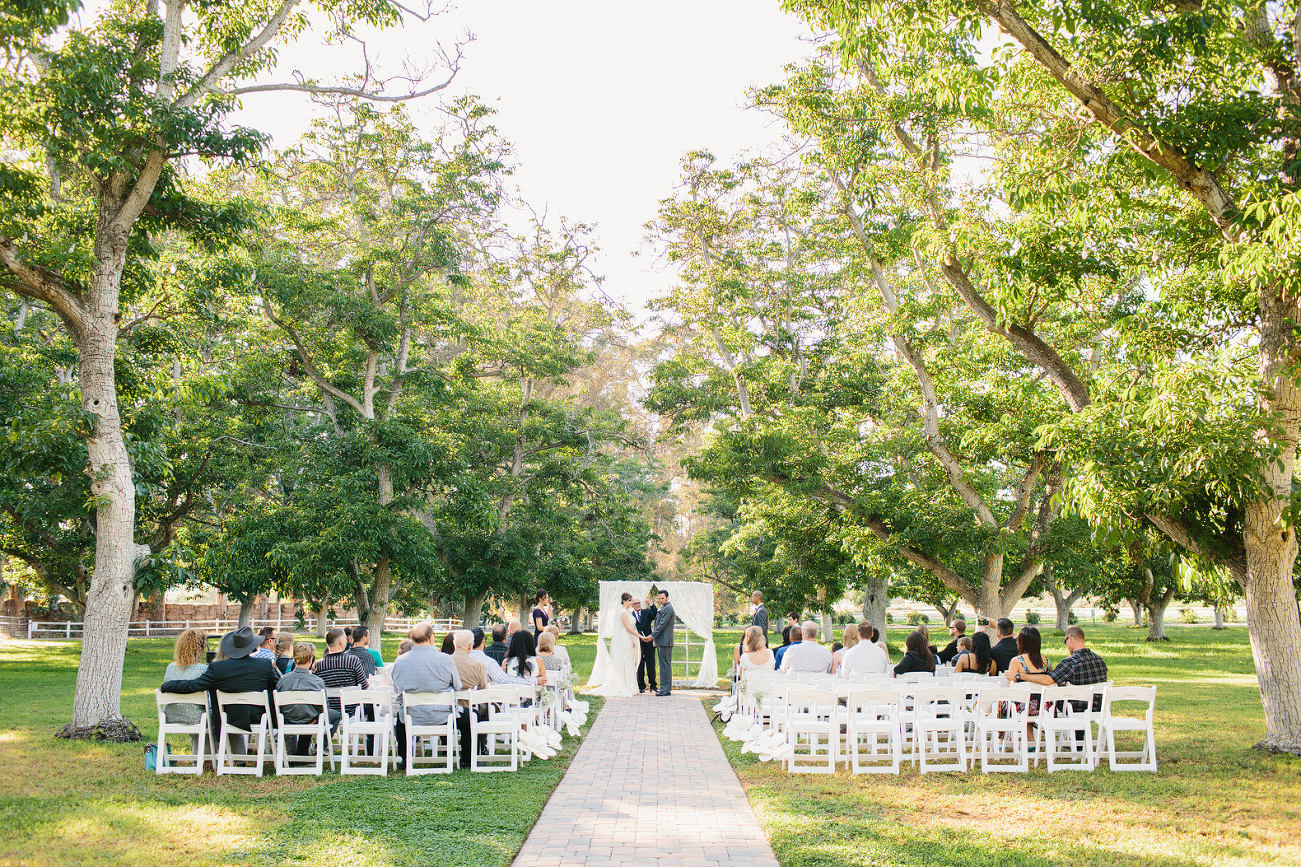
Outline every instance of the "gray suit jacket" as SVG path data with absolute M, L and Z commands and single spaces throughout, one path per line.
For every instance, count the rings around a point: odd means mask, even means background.
M 674 643 L 674 630 L 675 616 L 671 601 L 658 609 L 651 634 L 653 639 L 653 644 L 658 647 L 672 647 Z

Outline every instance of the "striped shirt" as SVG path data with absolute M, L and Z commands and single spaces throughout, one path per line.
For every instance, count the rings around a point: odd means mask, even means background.
M 359 659 L 350 653 L 345 651 L 337 653 L 328 653 L 314 664 L 311 672 L 321 678 L 327 688 L 360 687 L 367 688 L 368 677 Z M 339 699 L 332 696 L 329 700 L 332 709 L 340 710 Z

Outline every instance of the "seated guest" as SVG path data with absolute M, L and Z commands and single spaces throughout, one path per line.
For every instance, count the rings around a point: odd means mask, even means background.
M 1107 682 L 1107 667 L 1105 661 L 1097 654 L 1086 646 L 1083 629 L 1076 625 L 1071 625 L 1065 630 L 1064 643 L 1071 655 L 1065 658 L 1049 673 L 1019 672 L 1014 676 L 1014 680 L 1045 685 L 1088 685 Z M 1095 710 L 1100 709 L 1095 695 Z
M 293 653 L 294 637 L 291 633 L 280 633 L 276 639 L 275 648 L 275 665 L 282 675 L 286 673 L 294 667 Z
M 784 672 L 802 672 L 829 673 L 832 665 L 832 654 L 828 649 L 818 644 L 819 628 L 814 621 L 806 621 L 800 626 L 801 640 L 799 644 L 793 644 L 783 655 L 780 670 Z
M 381 636 L 376 635 L 374 639 L 371 638 L 372 632 L 367 628 L 363 627 L 359 627 L 362 637 L 362 645 L 372 658 L 377 669 L 384 667 L 384 661 L 382 657 L 380 648 Z M 353 637 L 354 645 L 358 643 L 358 636 L 359 632 L 355 628 Z
M 1051 661 L 1041 653 L 1041 635 L 1035 626 L 1026 626 L 1021 629 L 1017 636 L 1019 654 L 1012 659 L 1005 676 L 1007 683 L 1019 682 L 1029 675 L 1047 675 L 1051 669 Z M 1037 717 L 1039 712 L 1041 693 L 1032 693 L 1028 712 L 1030 717 Z M 1033 723 L 1027 723 L 1027 739 L 1030 735 Z M 1021 709 L 1019 702 L 1016 708 Z
M 946 664 L 955 658 L 959 653 L 960 640 L 965 637 L 966 622 L 961 619 L 954 619 L 948 628 L 951 641 L 938 655 L 939 661 Z
M 224 658 L 215 660 L 196 678 L 166 680 L 161 686 L 161 691 L 185 694 L 209 690 L 211 708 L 217 709 L 216 691 L 235 692 L 274 691 L 280 675 L 270 660 L 251 657 L 261 641 L 247 626 L 223 635 L 220 645 L 220 653 Z M 227 709 L 227 718 L 232 726 L 246 730 L 261 720 L 263 713 L 261 708 L 235 704 Z M 245 753 L 244 735 L 229 734 L 229 748 L 231 752 Z
M 364 626 L 359 626 L 353 629 L 351 645 L 347 648 L 346 652 L 358 659 L 367 677 L 374 675 L 377 670 L 375 660 L 368 647 L 369 639 L 369 630 Z
M 933 659 L 938 659 L 938 651 L 935 645 L 931 642 L 929 634 L 929 629 L 927 625 L 923 623 L 916 626 L 916 631 L 920 632 L 923 638 L 926 642 Z
M 536 646 L 533 634 L 526 630 L 521 629 L 511 636 L 507 654 L 502 663 L 502 669 L 506 674 L 524 678 L 527 682 L 546 686 L 546 668 L 537 655 Z
M 842 638 L 842 642 L 837 645 L 833 645 L 832 652 L 833 657 L 832 674 L 837 674 L 842 663 L 844 652 L 850 649 L 857 644 L 859 638 L 856 624 L 851 623 L 845 627 Z
M 390 672 L 394 692 L 397 698 L 395 732 L 400 765 L 407 760 L 405 722 L 402 715 L 402 695 L 407 692 L 443 692 L 462 689 L 459 672 L 451 656 L 440 652 L 433 646 L 434 632 L 432 625 L 426 621 L 413 626 L 408 636 L 413 643 L 410 650 L 400 655 L 392 664 Z M 425 707 L 411 708 L 412 721 L 419 725 L 438 725 L 446 722 L 449 715 L 448 710 Z M 459 734 L 462 767 L 469 767 L 471 740 L 469 716 L 458 712 L 455 723 Z
M 326 683 L 311 670 L 316 658 L 316 647 L 309 642 L 299 642 L 294 645 L 293 659 L 295 667 L 281 678 L 276 688 L 278 692 L 309 690 L 326 690 Z M 320 712 L 315 705 L 294 704 L 279 706 L 287 723 L 298 725 L 314 723 Z M 302 756 L 309 754 L 314 739 L 309 736 L 286 736 L 286 746 L 292 754 Z M 331 708 L 326 708 L 331 731 L 336 731 L 341 721 L 341 712 Z
M 470 656 L 473 645 L 473 633 L 469 630 L 459 630 L 453 633 L 454 652 L 451 657 L 458 671 L 462 684 L 461 689 L 470 690 L 486 689 L 490 683 L 487 674 L 482 663 Z
M 484 652 L 487 656 L 493 659 L 499 665 L 504 658 L 508 649 L 506 642 L 507 634 L 507 626 L 504 624 L 498 624 L 492 628 L 492 643 L 485 647 Z
M 960 658 L 971 653 L 973 646 L 973 641 L 971 636 L 963 635 L 956 640 L 957 651 L 952 661 L 956 671 Z
M 526 679 L 508 675 L 501 669 L 501 661 L 494 659 L 485 652 L 485 634 L 483 630 L 475 627 L 472 631 L 474 645 L 470 653 L 470 658 L 479 662 L 484 666 L 486 675 L 490 686 L 527 683 Z M 504 638 L 505 628 L 503 624 L 494 629 L 500 629 Z
M 453 633 L 450 632 L 444 635 L 441 645 L 441 652 L 450 655 L 455 651 Z
M 887 654 L 870 639 L 875 631 L 871 622 L 863 621 L 855 627 L 859 640 L 854 646 L 846 649 L 843 653 L 839 674 L 843 677 L 847 678 L 857 675 L 877 675 L 889 673 L 890 663 Z
M 997 627 L 999 639 L 992 647 L 991 654 L 995 661 L 997 668 L 997 673 L 1002 673 L 1006 671 L 1012 659 L 1018 653 L 1016 640 L 1014 636 L 1014 624 L 1009 618 L 998 618 Z
M 555 639 L 555 645 L 553 653 L 564 665 L 572 670 L 572 664 L 567 649 L 560 642 L 561 633 L 559 628 L 555 623 L 551 623 L 546 627 L 546 631 L 550 632 Z
M 409 638 L 403 638 L 398 647 L 397 655 L 401 656 L 409 651 L 414 646 L 414 642 Z
M 206 649 L 206 634 L 201 630 L 192 628 L 184 631 L 178 636 L 174 646 L 174 661 L 166 666 L 164 681 L 196 679 L 207 670 L 208 666 L 205 661 Z M 166 722 L 173 724 L 195 725 L 199 722 L 204 709 L 199 705 L 181 704 L 170 704 L 163 707 Z M 198 735 L 190 735 L 192 756 L 198 749 Z
M 359 658 L 347 651 L 345 632 L 338 628 L 331 628 L 326 635 L 326 654 L 314 664 L 312 671 L 330 688 L 358 687 L 367 688 L 368 678 Z M 351 708 L 341 709 L 339 698 L 332 696 L 329 700 L 331 709 L 351 713 Z
M 251 655 L 255 658 L 272 660 L 273 664 L 276 658 L 275 646 L 276 640 L 276 633 L 273 627 L 268 626 L 259 630 L 260 643 L 258 649 Z
M 800 634 L 800 630 L 798 626 L 788 625 L 783 628 L 782 634 L 783 642 L 774 652 L 775 656 L 775 665 L 779 669 L 785 652 L 795 643 L 799 642 L 801 638 Z
M 767 647 L 766 637 L 763 632 L 762 628 L 756 625 L 751 625 L 744 630 L 742 644 L 743 651 L 737 661 L 739 679 L 745 679 L 752 670 L 764 670 L 771 671 L 775 669 L 775 656 L 774 651 Z
M 507 626 L 507 630 L 505 639 L 508 644 L 514 633 L 522 629 L 522 622 L 516 618 L 515 620 L 511 620 Z
M 537 655 L 546 670 L 558 676 L 562 676 L 569 668 L 567 657 L 563 659 L 557 654 L 556 637 L 550 633 L 547 627 L 538 638 L 536 647 Z
M 346 625 L 343 629 L 347 647 L 351 647 L 353 640 L 353 634 L 354 628 Z
M 934 672 L 935 668 L 934 658 L 931 654 L 925 637 L 920 631 L 914 631 L 907 636 L 905 644 L 906 653 L 900 663 L 893 668 L 893 672 L 897 676 L 911 672 Z
M 955 674 L 966 671 L 989 675 L 997 674 L 997 666 L 992 656 L 991 646 L 988 634 L 984 631 L 977 631 L 970 638 L 971 651 L 958 657 L 955 661 L 953 670 Z

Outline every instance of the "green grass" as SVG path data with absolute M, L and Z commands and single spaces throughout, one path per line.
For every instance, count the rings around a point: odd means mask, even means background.
M 1263 735 L 1263 718 L 1245 627 L 1216 632 L 1206 627 L 1170 628 L 1171 643 L 1145 644 L 1145 632 L 1115 625 L 1085 624 L 1091 646 L 1107 660 L 1111 677 L 1119 683 L 1158 686 L 1156 722 L 1159 774 L 1110 772 L 1103 763 L 1094 773 L 1032 771 L 1028 774 L 920 774 L 908 765 L 901 775 L 796 776 L 741 752 L 739 743 L 722 741 L 783 867 L 945 865 L 976 867 L 983 865 L 1233 865 L 1301 865 L 1301 758 L 1262 756 L 1251 748 Z M 1053 637 L 1049 653 L 1055 661 L 1061 655 L 1060 638 Z
M 160 777 L 144 770 L 142 745 L 69 742 L 52 737 L 69 716 L 80 642 L 19 642 L 0 642 L 0 826 L 0 865 L 69 865 L 201 865 L 268 864 L 376 867 L 422 863 L 445 865 L 507 865 L 512 860 L 581 741 L 566 736 L 562 753 L 549 761 L 533 760 L 516 773 L 480 774 L 460 771 L 448 776 L 341 777 L 328 771 L 323 777 L 231 777 L 168 775 Z M 131 639 L 127 649 L 122 708 L 150 741 L 156 739 L 157 722 L 153 695 L 172 653 L 170 639 Z M 584 676 L 594 656 L 594 639 L 563 640 Z M 397 637 L 384 636 L 384 658 L 396 655 Z

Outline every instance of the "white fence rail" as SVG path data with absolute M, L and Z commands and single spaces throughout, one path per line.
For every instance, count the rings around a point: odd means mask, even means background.
M 145 621 L 133 622 L 128 625 L 128 635 L 134 637 L 175 636 L 187 629 L 194 628 L 201 629 L 211 634 L 219 634 L 236 629 L 239 625 L 236 619 L 210 620 L 161 621 Z M 32 639 L 70 639 L 83 637 L 83 623 L 72 621 L 39 622 L 31 620 L 27 626 L 27 638 Z M 302 628 L 295 619 L 277 619 L 253 619 L 248 624 L 256 631 L 267 626 L 275 627 L 277 632 L 298 630 L 298 634 L 315 634 L 315 626 L 310 622 Z M 390 617 L 385 619 L 384 627 L 386 631 L 406 631 L 424 619 Z M 430 620 L 436 633 L 460 629 L 463 624 L 460 619 L 452 618 Z M 328 621 L 329 627 L 358 626 L 356 621 Z

